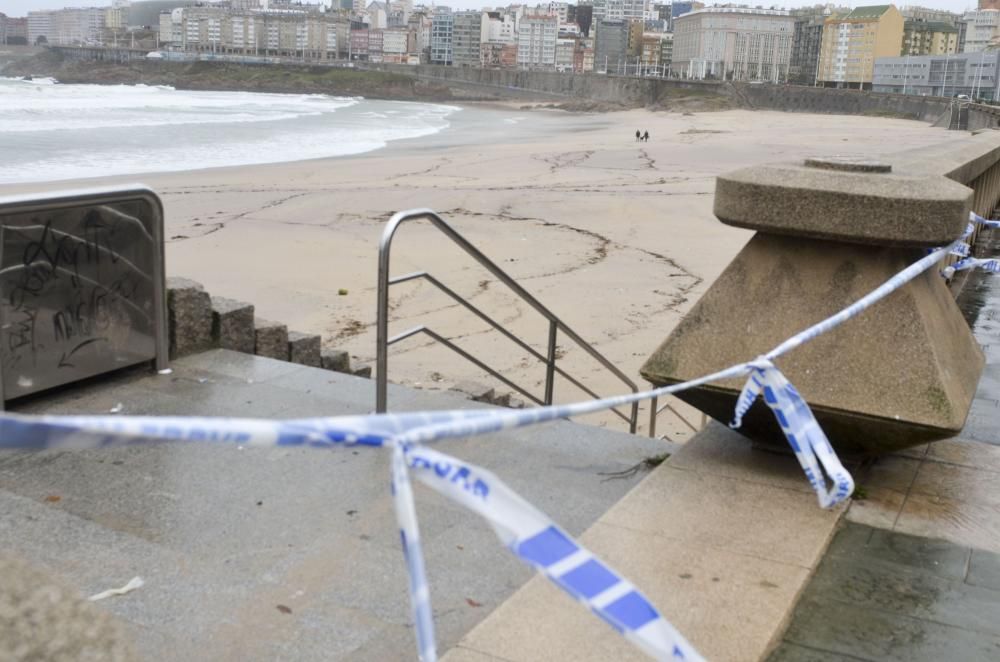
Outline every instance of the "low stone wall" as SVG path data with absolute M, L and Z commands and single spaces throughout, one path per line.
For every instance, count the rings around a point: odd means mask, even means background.
M 252 304 L 222 297 L 211 296 L 200 283 L 185 278 L 167 278 L 168 327 L 171 359 L 216 348 L 227 349 L 369 378 L 372 372 L 370 365 L 352 368 L 349 354 L 343 350 L 323 349 L 321 336 L 292 331 L 284 324 L 257 317 Z
M 1000 128 L 1000 107 L 978 104 L 971 104 L 969 108 L 967 130 L 974 131 L 988 129 Z
M 898 117 L 934 122 L 949 110 L 950 100 L 946 98 L 896 94 L 877 93 L 865 91 L 790 85 L 780 85 L 737 83 L 730 83 L 736 92 L 736 96 L 751 108 L 799 112 Z

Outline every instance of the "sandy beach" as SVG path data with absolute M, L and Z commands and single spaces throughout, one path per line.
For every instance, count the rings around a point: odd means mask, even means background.
M 467 107 L 452 117 L 452 128 L 434 136 L 397 142 L 380 151 L 334 159 L 0 188 L 0 194 L 141 181 L 160 193 L 166 207 L 167 275 L 195 278 L 214 294 L 253 302 L 259 316 L 287 323 L 292 330 L 322 334 L 324 346 L 348 349 L 356 363 L 374 363 L 377 244 L 386 220 L 396 211 L 424 207 L 434 209 L 641 386 L 637 369 L 746 242 L 751 233 L 722 225 L 711 214 L 715 175 L 738 168 L 814 155 L 871 155 L 940 142 L 947 134 L 918 122 L 882 118 L 733 111 L 687 115 L 640 110 L 606 114 L 575 114 L 546 110 L 525 110 L 515 106 Z M 507 292 L 491 276 L 429 226 L 417 223 L 400 229 L 393 247 L 393 274 L 427 270 L 544 353 L 548 329 L 541 317 Z M 391 335 L 421 324 L 432 328 L 542 396 L 545 368 L 425 282 L 413 282 L 393 287 Z M 480 370 L 425 337 L 414 337 L 390 349 L 390 380 L 423 388 L 446 389 L 463 380 L 492 383 Z M 562 367 L 603 395 L 622 392 L 625 386 L 564 337 L 559 348 Z M 556 386 L 556 401 L 580 400 L 582 393 L 563 381 Z M 679 436 L 685 427 L 663 416 L 660 430 Z M 635 129 L 650 131 L 649 143 L 636 143 Z M 624 424 L 604 416 L 594 420 L 624 429 Z

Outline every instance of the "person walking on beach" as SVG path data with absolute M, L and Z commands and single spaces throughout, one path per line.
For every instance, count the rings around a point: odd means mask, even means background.
M 640 130 L 637 129 L 635 135 L 636 140 L 638 143 L 641 139 L 641 134 Z
M 647 129 L 642 136 L 642 141 L 644 142 L 648 142 L 649 138 L 649 133 Z

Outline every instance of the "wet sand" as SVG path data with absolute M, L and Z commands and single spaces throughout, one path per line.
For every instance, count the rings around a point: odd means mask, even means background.
M 374 363 L 377 245 L 386 220 L 396 211 L 427 206 L 436 211 L 642 387 L 637 369 L 746 242 L 751 232 L 721 225 L 711 214 L 715 175 L 738 168 L 817 155 L 871 155 L 945 141 L 945 132 L 917 122 L 879 118 L 735 111 L 689 115 L 635 111 L 594 115 L 495 107 L 470 107 L 453 116 L 453 127 L 438 135 L 400 142 L 368 154 L 334 159 L 0 188 L 2 193 L 143 181 L 162 196 L 166 210 L 167 272 L 201 281 L 211 293 L 254 302 L 259 316 L 284 322 L 293 330 L 322 334 L 324 346 L 349 350 L 356 363 Z M 546 322 L 434 229 L 422 223 L 402 227 L 393 246 L 392 274 L 427 270 L 544 353 L 547 337 Z M 422 324 L 449 338 L 541 397 L 545 367 L 425 282 L 415 281 L 392 288 L 390 335 Z M 444 390 L 465 379 L 494 384 L 477 368 L 424 336 L 416 336 L 390 348 L 391 381 Z M 559 339 L 560 365 L 599 393 L 611 395 L 626 388 L 565 337 Z M 564 382 L 557 382 L 556 401 L 580 400 L 582 393 Z M 660 430 L 681 437 L 686 427 L 664 414 Z M 649 143 L 636 143 L 635 129 L 650 131 Z M 624 423 L 599 416 L 593 421 L 624 429 Z

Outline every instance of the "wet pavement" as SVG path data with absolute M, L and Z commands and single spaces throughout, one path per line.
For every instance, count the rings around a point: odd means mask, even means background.
M 836 660 L 856 660 L 920 662 L 924 660 L 1000 660 L 1000 555 L 939 540 L 928 539 L 849 523 L 839 531 L 797 607 L 779 648 L 769 657 L 770 662 L 832 662 Z
M 1000 275 L 977 271 L 971 274 L 958 299 L 958 304 L 986 357 L 986 364 L 961 438 L 1000 445 Z M 977 250 L 977 257 L 1000 257 L 1000 232 L 995 230 L 982 241 L 983 247 Z
M 841 528 L 795 608 L 792 621 L 769 662 L 830 662 L 844 660 L 893 660 L 919 662 L 923 660 L 1000 660 L 1000 276 L 974 271 L 957 301 L 987 360 L 964 430 L 958 438 L 925 445 L 875 460 L 856 473 L 858 491 Z M 983 242 L 976 257 L 1000 257 L 1000 232 L 993 231 Z
M 122 585 L 136 575 L 146 580 L 142 589 L 100 603 L 123 623 L 143 660 L 170 661 L 319 660 L 412 660 L 415 645 L 408 604 L 407 579 L 389 487 L 388 454 L 365 448 L 321 450 L 296 447 L 259 448 L 177 443 L 79 451 L 0 452 L 0 537 L 5 551 L 52 571 L 87 595 Z M 225 350 L 215 350 L 175 361 L 171 376 L 132 371 L 16 403 L 17 412 L 70 414 L 118 411 L 130 414 L 288 418 L 368 413 L 374 402 L 374 381 Z M 561 421 L 479 437 L 442 441 L 437 448 L 488 468 L 577 536 L 642 479 L 640 475 L 609 481 L 604 475 L 623 471 L 663 451 L 656 440 Z M 533 575 L 532 571 L 505 550 L 488 524 L 472 513 L 416 483 L 417 506 L 440 648 L 449 648 Z M 389 386 L 389 402 L 395 411 L 483 407 L 456 395 Z M 575 609 L 568 600 L 560 609 Z

